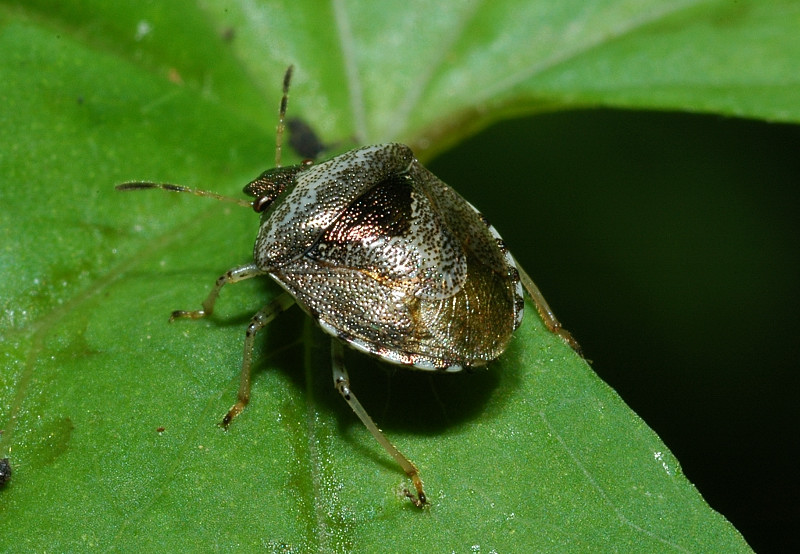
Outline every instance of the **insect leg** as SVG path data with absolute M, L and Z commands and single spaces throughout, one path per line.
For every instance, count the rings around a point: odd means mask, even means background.
M 351 408 L 362 422 L 381 445 L 398 463 L 411 479 L 417 492 L 416 497 L 406 489 L 405 494 L 418 508 L 426 505 L 426 497 L 417 467 L 394 446 L 377 426 L 350 389 L 349 377 L 344 364 L 344 359 L 343 345 L 338 341 L 334 339 L 331 346 L 334 385 Z
M 173 311 L 170 317 L 170 322 L 180 318 L 198 319 L 206 316 L 210 316 L 213 312 L 214 306 L 222 287 L 227 284 L 233 283 L 266 274 L 266 272 L 260 269 L 254 264 L 248 264 L 248 265 L 232 268 L 218 278 L 215 283 L 212 289 L 202 304 L 203 309 L 194 311 L 189 311 L 179 310 Z
M 538 312 L 542 318 L 545 324 L 551 332 L 560 336 L 572 347 L 574 351 L 583 357 L 583 353 L 581 347 L 571 334 L 563 327 L 546 301 L 536 285 L 528 274 L 527 274 L 517 262 L 517 268 L 519 272 L 522 284 L 535 304 Z
M 254 343 L 255 335 L 280 313 L 293 305 L 295 300 L 285 291 L 253 316 L 247 328 L 245 336 L 243 358 L 237 402 L 233 405 L 224 417 L 220 425 L 226 429 L 237 415 L 243 411 L 250 398 L 250 382 Z

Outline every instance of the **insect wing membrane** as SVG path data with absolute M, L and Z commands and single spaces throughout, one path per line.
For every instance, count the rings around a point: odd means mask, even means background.
M 408 147 L 397 144 L 364 147 L 350 151 L 321 164 L 296 171 L 296 184 L 279 198 L 271 209 L 265 213 L 254 248 L 254 259 L 260 268 L 270 270 L 300 257 L 318 240 L 323 232 L 338 219 L 355 199 L 388 176 L 405 170 L 413 160 L 413 155 Z
M 415 365 L 420 368 L 457 370 L 465 366 L 481 365 L 500 356 L 521 316 L 521 292 L 512 259 L 498 245 L 498 238 L 466 201 L 421 165 L 403 156 L 391 171 L 384 171 L 378 180 L 361 189 L 333 218 L 329 211 L 317 216 L 328 223 L 312 240 L 301 235 L 302 254 L 266 268 L 326 330 L 355 346 L 392 362 Z M 340 192 L 334 189 L 313 191 L 317 199 L 334 196 Z M 396 153 L 402 145 L 385 145 L 370 148 Z
M 409 172 L 411 178 L 426 195 L 443 226 L 453 234 L 466 255 L 467 277 L 461 290 L 454 296 L 443 301 L 424 303 L 426 319 L 431 321 L 430 328 L 441 334 L 438 340 L 445 341 L 449 338 L 457 351 L 462 352 L 465 365 L 480 365 L 497 357 L 505 350 L 511 335 L 521 322 L 524 303 L 523 295 L 515 262 L 497 233 L 473 207 L 454 190 L 421 165 L 415 161 Z

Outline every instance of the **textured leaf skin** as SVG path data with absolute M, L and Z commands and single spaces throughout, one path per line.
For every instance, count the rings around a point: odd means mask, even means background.
M 356 354 L 349 356 L 354 388 L 387 433 L 420 465 L 433 505 L 421 514 L 402 498 L 403 477 L 353 418 L 330 385 L 325 338 L 296 312 L 264 333 L 252 404 L 227 434 L 215 426 L 235 395 L 246 318 L 278 291 L 266 283 L 243 283 L 224 292 L 218 316 L 207 322 L 165 322 L 171 309 L 196 307 L 219 272 L 249 260 L 258 220 L 252 213 L 194 199 L 155 194 L 118 195 L 112 185 L 138 178 L 201 186 L 232 195 L 269 164 L 280 76 L 288 62 L 298 66 L 292 106 L 325 137 L 368 143 L 394 138 L 433 151 L 505 115 L 590 105 L 683 109 L 797 122 L 796 85 L 786 69 L 798 46 L 776 42 L 794 4 L 743 2 L 734 12 L 721 3 L 656 3 L 608 2 L 591 14 L 567 4 L 555 13 L 548 3 L 465 3 L 444 20 L 403 3 L 365 6 L 335 1 L 327 15 L 311 4 L 255 4 L 177 4 L 152 8 L 88 2 L 30 2 L 0 6 L 0 119 L 0 233 L 8 239 L 0 251 L 0 333 L 3 370 L 0 376 L 0 457 L 9 456 L 15 473 L 0 493 L 1 549 L 38 550 L 264 547 L 270 550 L 433 550 L 498 549 L 747 551 L 741 535 L 706 505 L 662 443 L 583 362 L 529 314 L 506 355 L 484 372 L 439 377 L 385 372 L 385 368 Z M 763 45 L 766 63 L 746 64 L 743 37 Z M 373 45 L 394 39 L 399 45 L 389 53 Z M 756 80 L 766 83 L 760 92 L 741 85 Z M 412 29 L 427 40 L 406 40 Z M 500 35 L 509 43 L 485 47 Z

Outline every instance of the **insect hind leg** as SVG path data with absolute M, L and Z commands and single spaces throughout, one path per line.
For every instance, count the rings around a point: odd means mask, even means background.
M 350 389 L 349 377 L 344 364 L 343 344 L 332 338 L 331 347 L 334 385 L 344 399 L 362 422 L 381 445 L 398 463 L 411 479 L 417 493 L 416 497 L 406 489 L 404 494 L 418 507 L 422 507 L 428 502 L 423 488 L 423 484 L 416 466 L 392 444 L 377 426 Z
M 578 354 L 583 358 L 583 352 L 581 347 L 575 338 L 563 327 L 546 301 L 537 286 L 528 274 L 517 264 L 517 270 L 519 271 L 521 282 L 536 306 L 538 312 L 549 330 L 560 337 Z

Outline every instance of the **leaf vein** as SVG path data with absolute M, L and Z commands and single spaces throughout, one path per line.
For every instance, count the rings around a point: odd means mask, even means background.
M 629 519 L 612 500 L 586 467 L 581 462 L 576 454 L 569 447 L 564 439 L 561 435 L 550 423 L 544 412 L 539 412 L 539 415 L 544 424 L 556 439 L 578 468 L 581 471 L 588 482 L 598 493 L 604 502 L 610 507 L 621 523 L 639 532 L 643 533 L 653 539 L 680 552 L 689 552 L 687 549 L 662 537 L 651 531 L 640 526 Z

